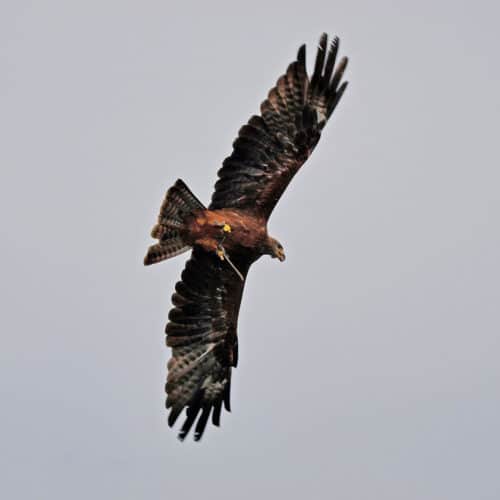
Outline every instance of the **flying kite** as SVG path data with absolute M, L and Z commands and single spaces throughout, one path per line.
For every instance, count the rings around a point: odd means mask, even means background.
M 230 412 L 230 388 L 232 368 L 238 364 L 237 320 L 246 276 L 251 265 L 265 254 L 284 262 L 285 256 L 282 244 L 268 234 L 267 224 L 272 211 L 291 180 L 310 155 L 318 142 L 323 128 L 337 105 L 347 86 L 347 82 L 341 82 L 348 60 L 344 57 L 336 64 L 339 40 L 336 36 L 328 45 L 327 34 L 320 37 L 312 78 L 307 76 L 305 44 L 301 46 L 296 57 L 260 106 L 260 115 L 255 115 L 240 129 L 231 155 L 223 161 L 208 209 L 197 199 L 182 180 L 178 180 L 167 192 L 151 236 L 159 241 L 149 248 L 143 264 L 150 265 L 178 255 L 192 249 L 192 253 L 176 286 L 166 328 L 166 345 L 172 348 L 166 385 L 168 417 L 168 425 L 172 427 L 185 407 L 186 416 L 178 438 L 183 441 L 195 422 L 194 440 L 200 440 L 210 417 L 215 426 L 219 427 L 222 405 Z

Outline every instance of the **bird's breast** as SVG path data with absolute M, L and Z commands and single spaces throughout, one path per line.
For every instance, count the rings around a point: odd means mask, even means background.
M 194 239 L 203 238 L 212 238 L 217 241 L 222 242 L 227 251 L 242 249 L 240 248 L 254 249 L 261 246 L 262 242 L 267 238 L 267 232 L 265 220 L 237 210 L 225 209 L 218 210 L 207 210 L 201 211 L 195 215 L 192 227 L 192 231 Z

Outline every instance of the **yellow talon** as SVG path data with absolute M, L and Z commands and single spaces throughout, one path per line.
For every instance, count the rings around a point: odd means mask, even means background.
M 232 230 L 231 226 L 228 224 L 224 224 L 223 229 L 222 227 L 223 232 L 228 233 L 230 233 Z
M 224 251 L 221 249 L 217 249 L 216 252 L 217 256 L 222 260 L 224 260 Z

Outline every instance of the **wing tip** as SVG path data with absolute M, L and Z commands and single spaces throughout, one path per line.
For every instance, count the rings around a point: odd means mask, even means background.
M 193 438 L 195 442 L 199 442 L 202 438 L 205 432 L 211 413 L 212 415 L 212 422 L 216 427 L 220 427 L 220 416 L 222 404 L 222 400 L 220 400 L 213 404 L 198 405 L 186 407 L 186 418 L 180 430 L 177 435 L 179 441 L 183 442 L 188 435 L 194 423 L 196 422 Z M 169 418 L 168 423 L 169 427 L 172 427 L 181 411 L 179 411 L 173 419 Z M 201 409 L 201 416 L 199 414 Z
M 323 32 L 320 36 L 319 42 L 318 44 L 318 48 L 325 50 L 327 45 L 328 38 L 328 34 L 325 32 Z
M 306 46 L 307 45 L 303 44 L 299 47 L 297 55 L 297 62 L 303 66 L 305 67 L 306 63 Z

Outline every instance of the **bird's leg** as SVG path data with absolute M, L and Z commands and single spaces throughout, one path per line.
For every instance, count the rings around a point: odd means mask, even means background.
M 221 259 L 219 260 L 224 260 L 225 258 L 225 251 L 222 245 L 220 243 L 217 247 L 216 251 L 216 255 Z
M 225 240 L 228 233 L 231 232 L 231 228 L 228 224 L 224 223 L 220 225 L 223 235 L 217 246 L 216 253 L 220 260 L 224 260 L 225 258 L 225 250 L 222 244 L 223 244 Z
M 227 223 L 223 223 L 218 225 L 221 229 L 222 233 L 222 237 L 220 241 L 219 242 L 219 247 L 221 247 L 227 236 L 232 230 L 231 226 Z M 219 254 L 219 250 L 217 250 L 217 253 L 219 257 L 223 260 L 223 254 Z
M 223 248 L 223 243 L 228 235 L 232 230 L 231 226 L 225 222 L 221 227 L 223 235 L 218 245 L 216 250 L 216 254 L 222 261 L 226 260 L 230 265 L 242 281 L 244 281 L 244 278 L 241 272 L 237 268 L 231 260 L 228 255 L 224 247 Z
M 222 260 L 226 260 L 236 273 L 241 280 L 244 281 L 244 277 L 242 274 L 231 260 L 223 246 L 219 244 L 216 251 L 217 256 Z

